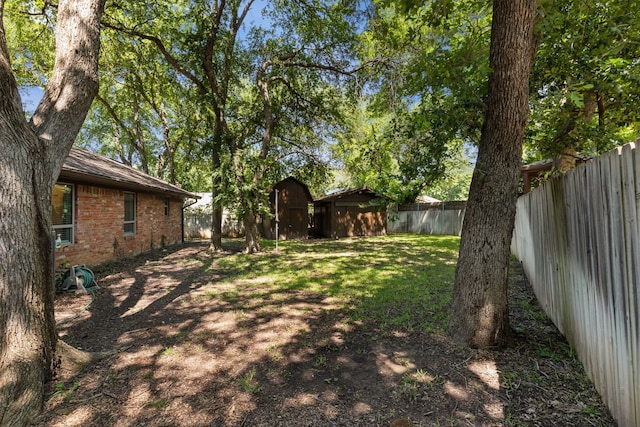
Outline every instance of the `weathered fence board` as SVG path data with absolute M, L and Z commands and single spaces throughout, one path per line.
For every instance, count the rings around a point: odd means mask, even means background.
M 211 213 L 195 212 L 184 212 L 184 232 L 185 238 L 206 239 L 211 238 L 211 228 L 212 220 Z M 244 231 L 242 222 L 226 211 L 223 212 L 222 229 L 222 235 L 226 237 L 236 237 L 242 235 Z
M 540 303 L 561 332 L 566 336 L 620 426 L 640 426 L 640 230 L 640 154 L 633 143 L 577 167 L 562 177 L 551 180 L 518 200 L 518 204 L 512 249 L 521 261 Z
M 387 233 L 394 233 L 430 234 L 435 235 L 460 235 L 465 211 L 466 202 L 436 202 L 432 203 L 418 203 L 402 205 L 398 207 L 397 211 L 389 211 L 387 221 Z

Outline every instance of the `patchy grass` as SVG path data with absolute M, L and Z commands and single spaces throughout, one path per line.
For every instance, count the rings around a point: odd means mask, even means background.
M 459 237 L 395 235 L 377 238 L 280 242 L 277 253 L 274 241 L 263 241 L 264 253 L 242 255 L 242 239 L 225 241 L 225 253 L 210 253 L 207 242 L 191 242 L 174 250 L 147 254 L 94 269 L 100 285 L 98 297 L 87 312 L 59 328 L 60 337 L 85 350 L 112 354 L 74 376 L 57 378 L 49 386 L 49 400 L 34 427 L 73 425 L 109 426 L 285 426 L 389 426 L 393 420 L 409 420 L 413 426 L 460 425 L 488 426 L 616 425 L 569 346 L 541 310 L 517 263 L 512 263 L 510 281 L 510 319 L 515 332 L 512 347 L 497 350 L 474 350 L 452 344 L 446 333 Z M 56 317 L 69 318 L 86 304 L 87 295 L 67 294 L 56 297 Z
M 264 253 L 257 255 L 237 254 L 220 259 L 209 268 L 213 271 L 218 269 L 226 271 L 225 279 L 204 292 L 225 302 L 234 303 L 242 296 L 249 295 L 259 301 L 264 299 L 273 301 L 294 291 L 307 291 L 331 297 L 340 310 L 349 310 L 351 320 L 379 325 L 385 332 L 400 328 L 407 330 L 419 329 L 430 332 L 442 333 L 446 331 L 459 242 L 459 237 L 447 236 L 396 235 L 391 237 L 380 237 L 363 239 L 291 241 L 279 242 L 279 251 L 275 252 L 275 242 L 263 241 Z

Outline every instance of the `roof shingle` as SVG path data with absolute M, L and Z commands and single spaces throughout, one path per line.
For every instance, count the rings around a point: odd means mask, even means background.
M 175 196 L 186 198 L 198 198 L 200 197 L 177 186 L 156 178 L 136 169 L 113 160 L 73 146 L 63 165 L 59 180 L 71 180 L 108 186 L 115 186 L 119 188 L 152 192 L 168 193 Z

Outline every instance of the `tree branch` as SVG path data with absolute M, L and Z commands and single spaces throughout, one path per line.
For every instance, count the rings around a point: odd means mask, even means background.
M 2 116 L 12 116 L 16 118 L 23 115 L 21 101 L 17 85 L 10 61 L 10 55 L 8 49 L 4 26 L 4 0 L 0 0 L 0 109 L 2 112 Z
M 286 67 L 295 67 L 312 69 L 316 69 L 334 72 L 334 73 L 343 75 L 350 76 L 366 68 L 374 65 L 386 63 L 389 60 L 381 58 L 374 58 L 376 59 L 369 60 L 349 70 L 343 69 L 336 66 L 324 64 L 300 62 L 284 60 L 278 62 L 278 65 L 282 65 Z
M 100 43 L 100 18 L 104 9 L 105 0 L 78 0 L 61 2 L 58 6 L 56 41 L 56 57 L 52 74 L 44 93 L 43 97 L 31 119 L 30 125 L 42 141 L 50 142 L 49 148 L 54 154 L 50 158 L 54 159 L 53 171 L 58 171 L 72 146 L 94 98 L 98 91 L 99 80 L 98 71 L 98 62 Z
M 207 90 L 203 82 L 194 74 L 181 65 L 165 47 L 161 39 L 155 36 L 146 34 L 135 30 L 123 27 L 102 20 L 102 25 L 110 29 L 145 40 L 152 42 L 158 49 L 162 55 L 173 68 L 189 80 L 195 84 L 199 91 L 203 94 L 207 92 Z
M 207 35 L 202 63 L 205 74 L 210 87 L 217 96 L 219 91 L 216 77 L 216 73 L 214 68 L 213 53 L 217 40 L 223 13 L 226 6 L 226 0 L 222 0 L 218 5 L 212 20 L 212 25 L 208 35 Z M 217 100 L 214 105 L 214 108 L 218 114 Z

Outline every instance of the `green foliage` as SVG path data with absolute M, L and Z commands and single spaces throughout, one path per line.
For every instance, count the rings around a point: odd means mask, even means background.
M 306 182 L 317 197 L 332 187 L 368 185 L 398 201 L 410 201 L 421 193 L 444 199 L 465 198 L 469 174 L 463 148 L 478 143 L 483 121 L 487 90 L 491 3 L 483 0 L 441 0 L 430 2 L 376 0 L 369 3 L 283 0 L 260 3 L 244 0 L 221 3 L 162 0 L 155 2 L 126 2 L 110 4 L 103 19 L 100 94 L 79 137 L 79 144 L 180 184 L 190 191 L 215 191 L 217 203 L 243 206 L 257 212 L 264 210 L 267 191 L 275 182 L 291 175 Z M 546 158 L 569 146 L 586 155 L 594 155 L 637 137 L 640 100 L 640 76 L 637 65 L 640 54 L 640 18 L 628 2 L 549 1 L 539 2 L 537 55 L 531 79 L 531 112 L 525 144 L 526 162 Z M 54 53 L 53 29 L 57 10 L 43 0 L 30 0 L 5 4 L 5 28 L 20 86 L 43 86 L 48 81 Z M 371 65 L 353 73 L 355 67 L 368 61 Z
M 449 150 L 446 139 L 437 134 L 439 130 L 438 123 L 438 117 L 427 111 L 415 110 L 395 118 L 387 134 L 388 139 L 398 144 L 396 152 L 400 154 L 398 161 L 398 176 L 399 188 L 394 192 L 396 203 L 412 203 L 422 193 L 423 189 L 428 187 L 443 177 L 445 172 L 445 161 L 449 155 Z
M 442 1 L 419 5 L 409 2 L 374 1 L 374 12 L 367 29 L 361 35 L 360 55 L 365 60 L 381 53 L 387 57 L 386 67 L 372 69 L 368 76 L 371 95 L 363 98 L 362 106 L 355 107 L 350 130 L 338 142 L 335 153 L 344 163 L 347 176 L 342 179 L 357 185 L 369 185 L 400 203 L 412 202 L 421 194 L 432 195 L 432 190 L 446 178 L 468 176 L 466 169 L 452 169 L 463 154 L 463 145 L 476 143 L 479 139 L 484 111 L 488 70 L 488 42 L 490 10 L 480 2 L 466 1 Z M 467 193 L 457 185 L 448 198 Z M 435 190 L 442 194 L 447 191 Z
M 240 206 L 244 209 L 259 212 L 264 206 L 264 198 L 271 184 L 288 175 L 311 179 L 317 183 L 326 182 L 327 171 L 323 146 L 337 117 L 336 108 L 342 95 L 333 82 L 326 81 L 328 67 L 339 68 L 348 64 L 345 55 L 350 49 L 334 49 L 349 42 L 344 10 L 319 2 L 303 13 L 290 2 L 275 3 L 266 11 L 271 19 L 283 24 L 271 29 L 248 26 L 245 41 L 235 38 L 243 19 L 238 12 L 251 3 L 237 1 L 227 4 L 224 9 L 210 8 L 198 3 L 186 8 L 179 4 L 156 3 L 151 15 L 136 4 L 127 4 L 113 10 L 107 18 L 111 49 L 105 51 L 105 68 L 113 71 L 114 78 L 104 88 L 103 104 L 94 110 L 94 126 L 87 129 L 85 141 L 96 139 L 103 152 L 161 175 L 167 161 L 171 163 L 176 177 L 189 189 L 204 190 L 211 162 L 206 159 L 212 151 L 215 158 L 213 174 L 215 203 Z M 212 55 L 213 74 L 209 75 L 196 58 L 206 61 L 208 53 Z M 159 40 L 169 52 L 162 58 L 153 40 Z M 254 82 L 257 78 L 270 84 L 261 92 Z M 217 13 L 221 16 L 220 27 L 211 27 Z M 159 98 L 149 95 L 155 90 L 166 95 Z M 116 53 L 117 61 L 108 60 L 110 51 Z M 166 61 L 170 56 L 175 62 L 169 66 Z M 318 28 L 330 28 L 335 31 L 319 31 Z M 127 65 L 127 57 L 135 59 Z
M 190 191 L 213 189 L 216 205 L 239 206 L 240 213 L 265 211 L 266 196 L 271 185 L 289 175 L 311 181 L 311 186 L 322 187 L 328 176 L 326 144 L 341 121 L 339 107 L 344 95 L 343 86 L 353 64 L 353 21 L 356 2 L 308 2 L 301 9 L 298 2 L 284 1 L 265 3 L 261 11 L 252 0 L 236 0 L 224 3 L 159 1 L 152 3 L 126 2 L 107 9 L 102 58 L 103 79 L 100 102 L 95 105 L 81 143 L 166 179 L 182 183 Z M 247 17 L 259 15 L 266 17 L 256 23 Z
M 169 49 L 178 61 L 187 57 L 180 55 L 185 46 L 190 44 L 187 33 L 174 30 L 175 25 L 188 19 L 187 9 L 185 5 L 173 2 L 171 7 L 162 2 L 155 2 L 152 10 L 135 2 L 109 8 L 104 18 L 105 26 L 102 35 L 100 95 L 91 112 L 79 140 L 80 144 L 126 163 L 137 166 L 146 172 L 172 182 L 181 182 L 185 188 L 194 191 L 203 191 L 210 186 L 210 173 L 208 179 L 202 179 L 202 169 L 211 170 L 211 161 L 203 162 L 201 147 L 207 144 L 207 121 L 202 112 L 203 98 L 189 80 L 181 79 L 179 72 L 167 62 L 157 47 L 149 38 L 158 36 L 161 42 L 169 43 L 167 35 L 171 35 L 174 49 Z M 209 184 L 204 189 L 204 180 Z
M 74 381 L 72 385 L 70 385 L 68 389 L 64 381 L 61 381 L 55 384 L 56 391 L 51 395 L 50 400 L 55 399 L 53 398 L 60 396 L 63 398 L 64 402 L 68 402 L 72 399 L 75 392 L 80 386 L 80 381 Z
M 392 141 L 384 137 L 383 132 L 389 125 L 390 117 L 378 116 L 371 113 L 365 102 L 361 102 L 350 111 L 345 113 L 347 119 L 343 132 L 337 135 L 339 140 L 332 146 L 333 156 L 339 160 L 341 170 L 346 174 L 342 177 L 338 177 L 337 187 L 353 187 L 367 186 L 378 191 L 387 187 L 393 174 L 397 169 L 397 162 L 393 155 Z
M 637 59 L 639 55 L 640 26 L 636 9 L 627 2 L 552 1 L 539 2 L 537 29 L 538 48 L 531 80 L 531 113 L 525 143 L 526 162 L 554 156 L 566 147 L 576 149 L 584 155 L 594 155 L 638 137 L 638 82 Z M 391 58 L 386 70 L 370 77 L 377 79 L 374 88 L 377 109 L 393 109 L 399 104 L 421 105 L 433 127 L 434 132 L 446 145 L 476 144 L 480 137 L 487 93 L 489 40 L 491 20 L 491 2 L 472 0 L 442 0 L 424 3 L 410 1 L 394 2 L 381 0 L 374 2 L 375 13 L 362 37 L 361 55 L 368 57 L 382 51 Z
M 564 147 L 571 147 L 586 155 L 596 155 L 638 137 L 638 108 L 640 74 L 637 70 L 637 59 L 640 55 L 640 26 L 636 8 L 628 2 L 607 2 L 561 1 L 557 0 L 543 3 L 539 22 L 540 40 L 532 78 L 532 114 L 528 131 L 529 149 L 533 160 L 556 154 Z
M 51 7 L 50 3 L 43 0 L 23 0 L 3 3 L 3 22 L 8 46 L 11 52 L 11 64 L 16 76 L 18 85 L 25 87 L 43 87 L 47 82 L 53 67 L 55 51 L 55 37 L 54 32 L 56 17 L 56 9 Z
M 349 2 L 343 2 L 340 6 L 320 1 L 307 3 L 302 9 L 297 2 L 282 1 L 273 3 L 264 11 L 270 20 L 279 24 L 271 28 L 252 29 L 247 37 L 246 52 L 251 60 L 245 71 L 244 85 L 235 89 L 231 110 L 235 112 L 234 120 L 227 120 L 225 138 L 229 141 L 220 152 L 221 165 L 227 165 L 215 178 L 220 180 L 227 202 L 234 200 L 242 214 L 268 213 L 266 199 L 271 186 L 286 176 L 292 175 L 303 179 L 310 178 L 316 186 L 326 180 L 326 141 L 331 138 L 335 128 L 342 121 L 339 107 L 344 95 L 342 75 L 349 74 L 351 45 L 353 40 L 353 30 L 348 20 L 352 10 Z
M 255 368 L 252 368 L 244 375 L 238 379 L 238 383 L 243 391 L 255 394 L 261 392 L 262 388 L 255 378 L 256 372 Z
M 333 146 L 334 156 L 340 160 L 346 175 L 338 185 L 342 187 L 357 186 L 367 186 L 381 192 L 398 204 L 414 202 L 417 197 L 445 176 L 447 162 L 457 149 L 438 133 L 438 117 L 420 107 L 401 113 L 375 114 L 363 103 L 355 109 L 348 123 L 347 129 Z
M 169 403 L 169 401 L 165 398 L 151 398 L 145 403 L 144 407 L 156 409 L 154 410 L 158 411 L 162 411 Z
M 428 188 L 428 195 L 439 200 L 446 201 L 458 201 L 467 199 L 473 172 L 473 166 L 469 160 L 470 155 L 459 152 L 452 157 L 445 160 L 445 175 Z

